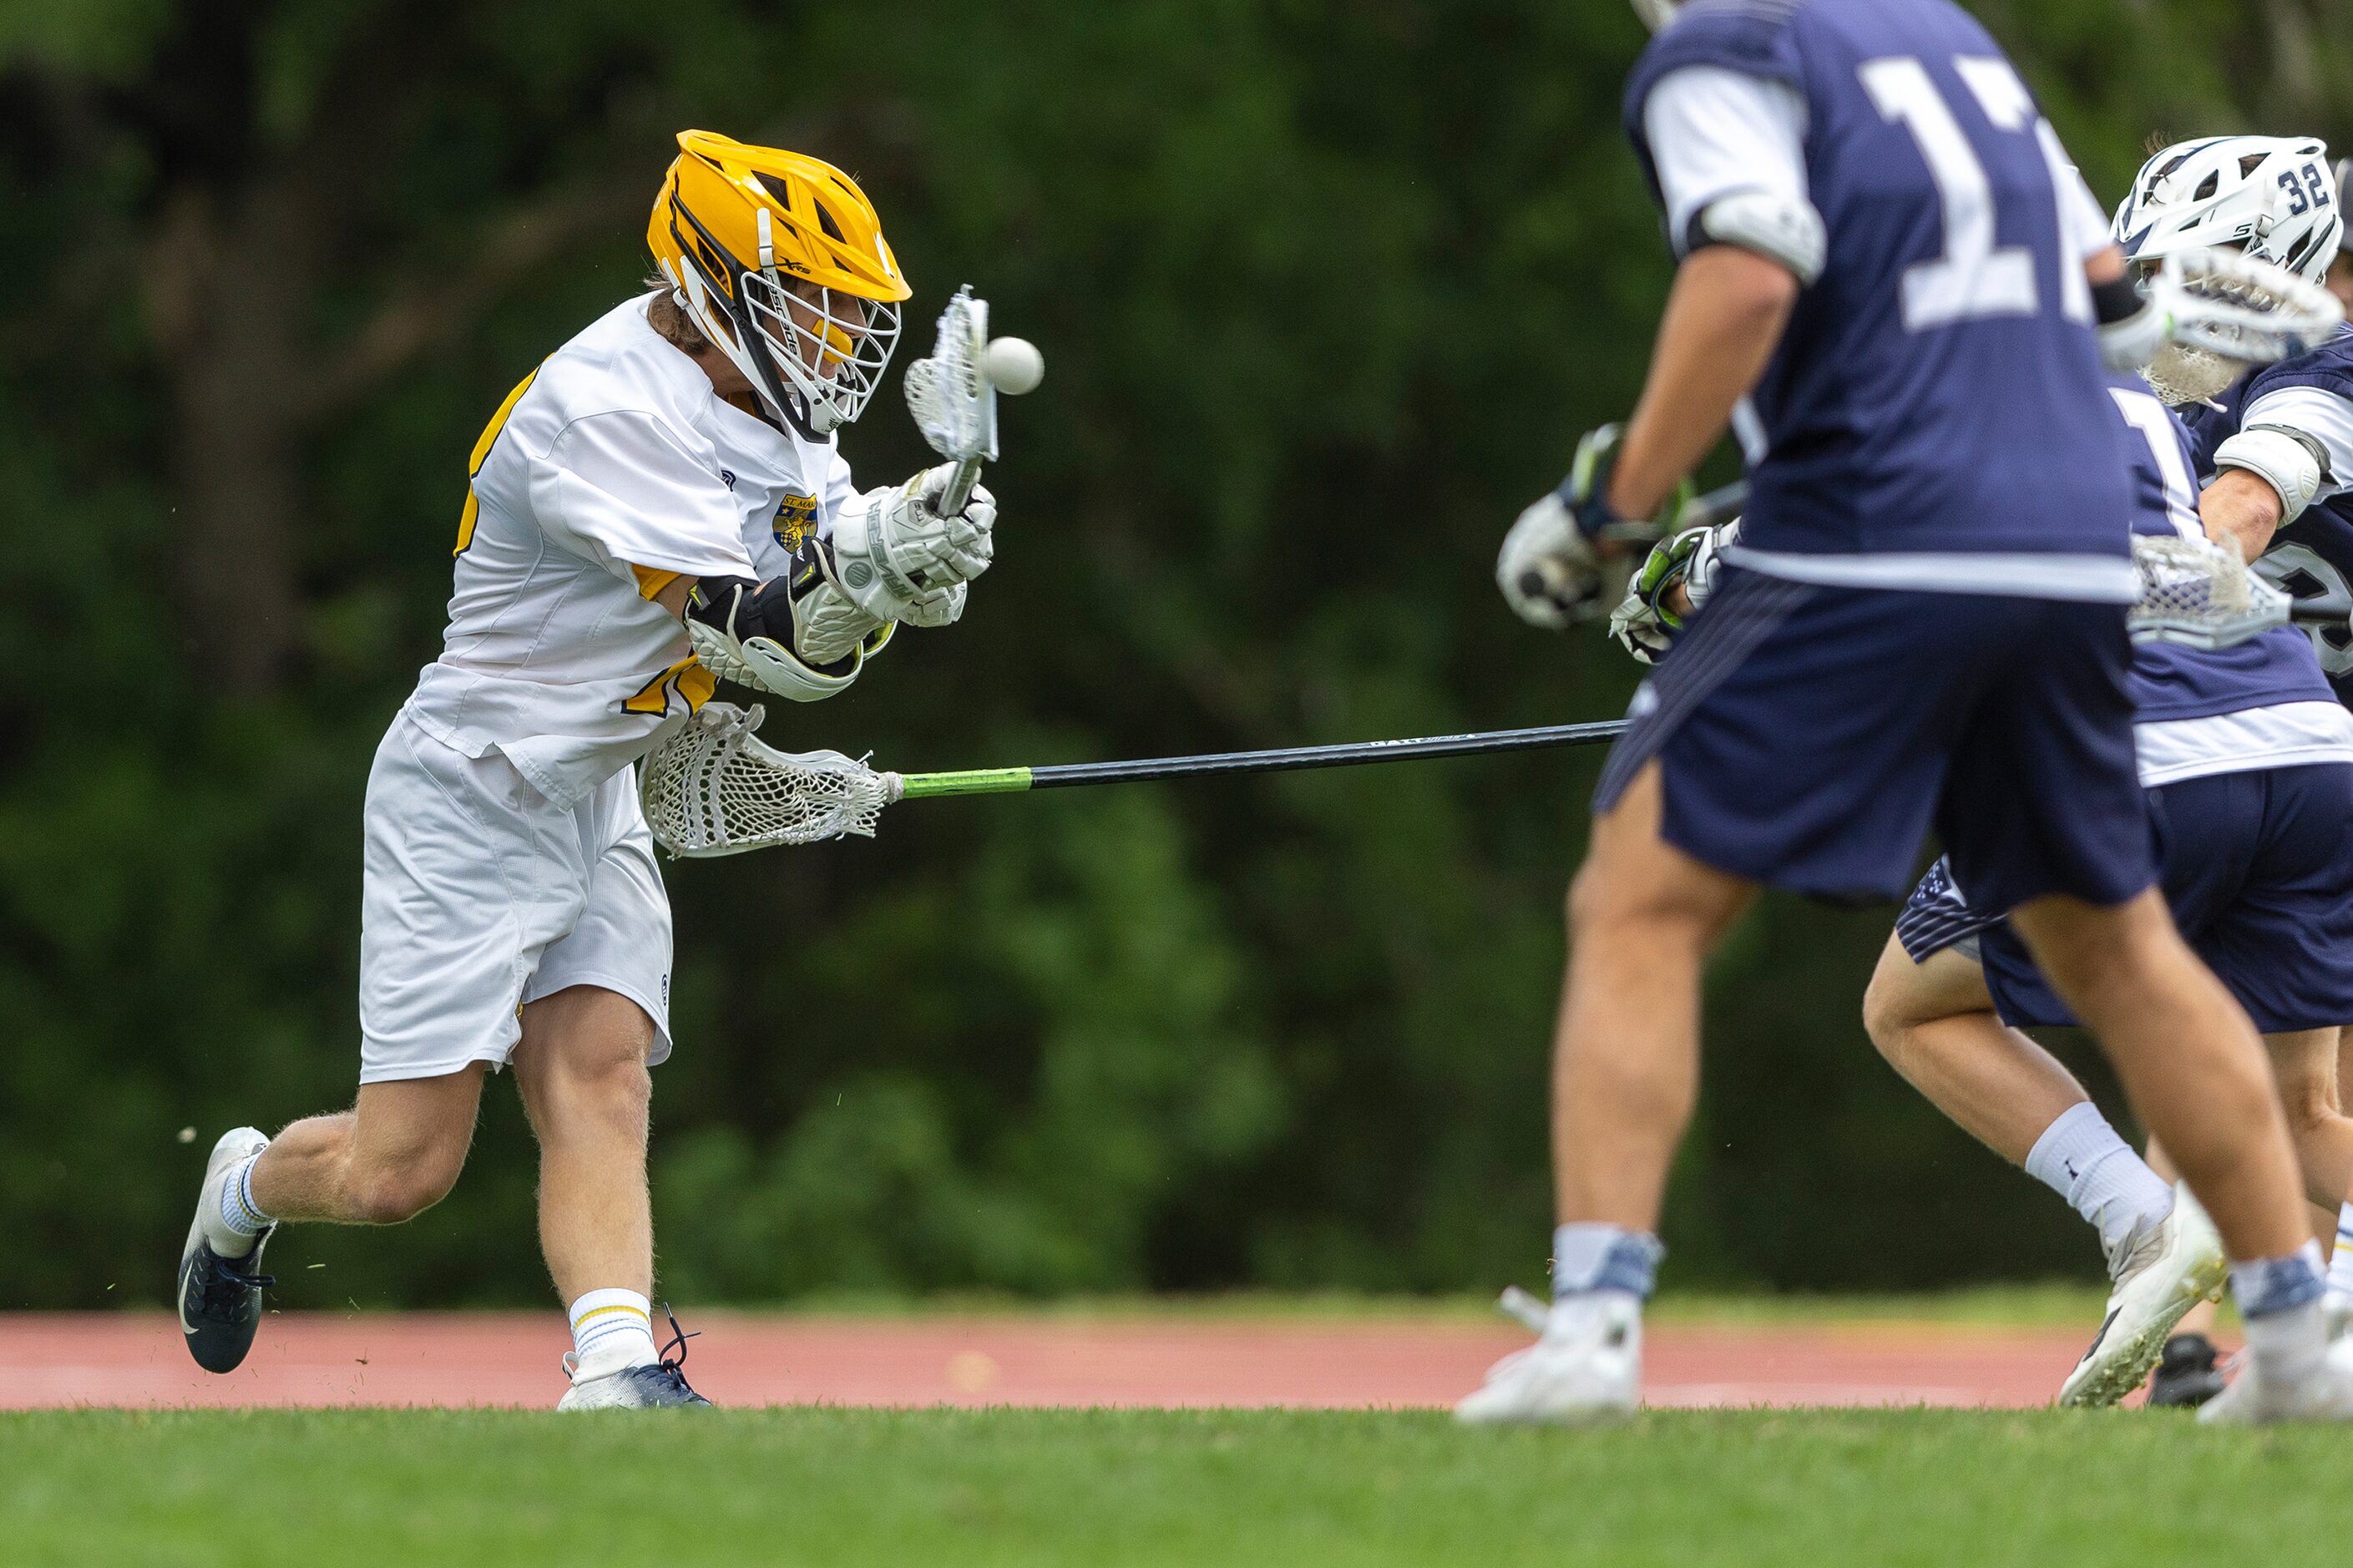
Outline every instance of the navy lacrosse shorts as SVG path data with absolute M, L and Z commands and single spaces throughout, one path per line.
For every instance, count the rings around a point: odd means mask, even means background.
M 1733 568 L 1638 695 L 1597 790 L 1595 810 L 1608 811 L 1652 757 L 1662 764 L 1664 838 L 1707 865 L 1758 883 L 1840 901 L 1896 899 L 1911 885 L 1928 829 L 1940 835 L 1957 889 L 1973 908 L 2001 910 L 2054 892 L 2107 907 L 2127 900 L 2157 880 L 2152 829 L 2136 771 L 2126 608 L 2113 604 L 1803 584 Z
M 2149 790 L 2165 895 L 2183 936 L 2265 1035 L 2353 1025 L 2353 763 L 2320 763 L 2191 778 Z M 2034 966 L 2022 942 L 2006 923 L 1996 923 L 1978 939 L 1988 986 L 2003 1022 L 2019 1026 L 2071 1026 L 2076 1020 Z

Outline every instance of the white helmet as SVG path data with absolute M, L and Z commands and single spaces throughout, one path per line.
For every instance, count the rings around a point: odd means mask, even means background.
M 2158 153 L 2143 165 L 2114 218 L 2112 235 L 2130 259 L 2147 263 L 2191 248 L 2232 247 L 2318 284 L 2325 276 L 2344 228 L 2324 142 L 2315 138 L 2232 136 L 2178 143 Z

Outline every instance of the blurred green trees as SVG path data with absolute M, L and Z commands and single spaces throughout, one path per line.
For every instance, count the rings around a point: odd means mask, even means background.
M 1165 0 L 807 4 L 367 0 L 0 2 L 0 506 L 12 586 L 0 623 L 0 1219 L 14 1237 L 0 1307 L 160 1300 L 201 1152 L 219 1128 L 342 1104 L 353 1080 L 357 809 L 371 747 L 437 642 L 466 450 L 508 386 L 642 275 L 642 216 L 681 125 L 801 146 L 862 176 L 917 287 L 911 340 L 961 281 L 1050 356 L 1044 389 L 1007 410 L 1004 552 L 959 628 L 903 639 L 846 699 L 771 720 L 786 739 L 921 767 L 1084 759 L 1534 722 L 1615 712 L 1633 673 L 1596 635 L 1547 640 L 1508 619 L 1487 575 L 1501 526 L 1634 391 L 1668 263 L 1617 128 L 1617 88 L 1641 35 L 1620 0 Z M 1479 1287 L 1540 1275 L 1547 1242 L 1544 1043 L 1593 756 L 1556 756 L 900 808 L 879 840 L 679 867 L 678 1057 L 658 1073 L 657 1191 L 669 1289 L 753 1300 L 835 1288 Z M 2087 1266 L 2074 1221 L 1945 1126 L 1871 1056 L 1855 1007 L 1887 918 L 1770 900 L 1717 967 L 1706 1100 L 1669 1221 L 1682 1279 L 1814 1286 L 1917 1284 Z M 2353 8 L 2337 0 L 1987 3 L 2101 192 L 2117 191 L 2146 135 L 2250 127 L 2353 138 Z M 502 1088 L 459 1194 L 401 1236 L 291 1233 L 274 1253 L 289 1303 L 537 1301 L 528 1138 Z M 867 479 L 895 479 L 924 456 L 892 399 L 844 441 Z

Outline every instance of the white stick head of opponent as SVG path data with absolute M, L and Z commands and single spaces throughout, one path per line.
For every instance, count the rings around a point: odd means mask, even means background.
M 2149 300 L 2171 317 L 2170 337 L 2142 373 L 2159 399 L 2176 407 L 2218 396 L 2252 366 L 2292 357 L 2329 341 L 2344 319 L 2343 308 L 2329 291 L 2282 268 L 2227 247 L 2182 250 L 2164 257 L 2143 282 Z

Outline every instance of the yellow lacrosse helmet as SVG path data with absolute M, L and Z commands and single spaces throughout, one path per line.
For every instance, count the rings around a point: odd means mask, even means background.
M 856 419 L 876 389 L 899 334 L 898 303 L 911 296 L 871 204 L 851 178 L 822 161 L 788 151 L 748 145 L 712 132 L 690 130 L 678 133 L 681 154 L 671 164 L 651 215 L 648 235 L 652 254 L 678 300 L 712 343 L 739 367 L 777 415 L 821 434 Z

